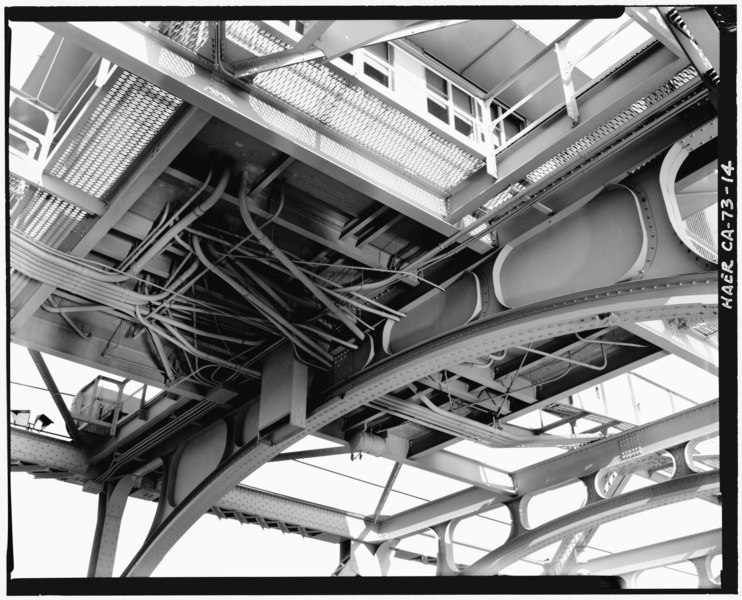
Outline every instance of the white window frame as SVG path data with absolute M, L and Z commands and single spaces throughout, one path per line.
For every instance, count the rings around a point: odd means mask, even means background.
M 425 92 L 426 102 L 430 100 L 447 110 L 448 121 L 441 119 L 427 110 L 430 116 L 443 123 L 456 135 L 464 138 L 475 144 L 482 144 L 480 137 L 482 126 L 481 117 L 482 111 L 480 100 L 429 67 L 425 66 Z M 469 98 L 474 114 L 464 111 L 455 104 L 453 97 L 453 90 L 454 86 Z M 443 80 L 446 85 L 446 92 L 444 96 L 438 89 L 427 86 L 427 75 L 428 71 Z M 455 118 L 458 118 L 471 126 L 471 134 L 467 135 L 456 128 Z
M 357 67 L 357 74 L 366 81 L 385 90 L 394 90 L 394 47 L 386 41 L 389 52 L 389 61 L 386 61 L 377 55 L 364 48 L 362 48 L 352 53 L 354 56 L 354 67 L 355 65 L 355 58 L 359 58 L 360 62 Z M 372 68 L 380 72 L 387 77 L 388 85 L 385 85 L 381 82 L 366 74 L 364 68 L 367 63 Z

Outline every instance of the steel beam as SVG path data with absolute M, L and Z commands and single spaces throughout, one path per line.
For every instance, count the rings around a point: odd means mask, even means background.
M 40 352 L 29 349 L 29 353 L 51 396 L 65 423 L 67 431 L 77 445 L 81 445 L 83 441 L 76 423 L 72 417 L 68 408 L 58 389 L 54 380 Z
M 554 40 L 548 43 L 525 63 L 521 65 L 503 81 L 498 83 L 496 86 L 488 91 L 485 96 L 485 102 L 488 102 L 500 95 L 506 90 L 526 72 L 531 67 L 554 50 L 554 46 L 566 40 L 572 35 L 577 33 L 593 21 L 587 20 L 580 20 L 565 31 Z
M 712 471 L 707 473 L 691 475 L 627 493 L 591 504 L 522 534 L 477 561 L 461 573 L 465 575 L 493 575 L 520 559 L 540 549 L 599 523 L 606 523 L 661 506 L 690 499 L 715 495 L 720 491 L 720 471 Z
M 384 506 L 393 487 L 402 465 L 400 462 L 394 462 L 393 466 L 386 483 L 373 514 L 373 522 L 376 523 L 380 516 Z
M 99 511 L 88 576 L 93 577 L 112 577 L 113 569 L 118 542 L 118 538 L 122 519 L 127 501 L 131 492 L 138 483 L 138 478 L 131 475 L 126 475 L 110 488 L 106 494 L 105 511 Z
M 401 172 L 397 172 L 369 154 L 360 154 L 328 129 L 305 122 L 285 110 L 279 110 L 258 96 L 257 90 L 249 94 L 237 88 L 218 84 L 215 90 L 213 74 L 195 63 L 188 76 L 175 75 L 167 66 L 163 58 L 173 53 L 153 35 L 134 25 L 121 22 L 76 22 L 72 23 L 52 22 L 43 25 L 139 76 L 233 126 L 384 204 L 445 235 L 450 235 L 459 230 L 425 208 L 417 198 L 427 197 L 436 201 L 431 192 L 416 184 Z M 123 39 L 127 40 L 124 45 L 116 42 Z
M 429 502 L 422 506 L 407 510 L 382 520 L 378 525 L 378 534 L 386 539 L 390 539 L 408 536 L 421 531 L 437 524 L 457 518 L 484 512 L 513 499 L 513 495 L 503 492 L 497 493 L 477 487 L 473 487 L 466 490 Z
M 57 470 L 83 474 L 89 473 L 85 452 L 68 442 L 53 438 L 47 435 L 22 429 L 10 427 L 10 460 L 33 464 Z
M 680 58 L 686 57 L 682 49 L 675 39 L 661 15 L 656 8 L 643 6 L 641 7 L 627 7 L 624 9 L 626 14 L 633 20 Z
M 274 219 L 275 224 L 293 233 L 357 261 L 362 265 L 377 268 L 387 268 L 391 261 L 392 256 L 387 252 L 373 247 L 359 248 L 349 240 L 344 240 L 345 236 L 342 231 L 337 229 L 327 222 L 312 218 L 311 214 L 287 203 L 279 215 Z M 185 184 L 197 188 L 201 185 L 199 181 L 173 168 L 166 168 L 166 174 Z M 252 198 L 248 198 L 248 205 L 251 212 L 265 219 L 273 217 L 271 213 L 261 207 Z M 238 205 L 237 198 L 225 192 L 220 199 L 236 206 Z M 306 200 L 309 205 L 314 198 L 306 194 Z M 205 191 L 212 191 L 212 187 L 208 185 Z
M 8 154 L 8 166 L 10 173 L 24 180 L 32 185 L 77 207 L 90 214 L 99 216 L 105 212 L 106 204 L 97 198 L 71 185 L 59 178 L 48 173 L 44 173 L 34 162 L 20 157 L 14 154 Z
M 19 333 L 10 338 L 12 342 L 38 351 L 111 373 L 194 399 L 201 399 L 204 395 L 200 388 L 186 381 L 170 387 L 166 384 L 164 375 L 153 360 L 141 337 L 135 340 L 127 338 L 125 342 L 105 352 L 110 340 L 105 337 L 99 337 L 101 331 L 95 327 L 90 337 L 83 339 L 78 336 L 52 314 L 41 311 L 29 319 Z
M 221 498 L 216 505 L 223 510 L 238 511 L 302 526 L 308 529 L 314 529 L 346 539 L 365 540 L 372 542 L 383 541 L 375 534 L 373 525 L 370 521 L 342 511 L 280 495 L 262 491 L 244 486 L 237 486 Z
M 621 309 L 642 319 L 645 314 L 688 312 L 691 306 L 703 312 L 702 305 L 715 303 L 716 277 L 709 277 L 687 276 L 666 280 L 666 284 L 645 285 L 644 289 L 634 284 L 621 284 L 586 295 L 565 298 L 556 304 L 546 303 L 529 307 L 475 322 L 446 336 L 442 336 L 379 363 L 318 397 L 319 407 L 307 417 L 305 429 L 297 432 L 276 431 L 267 446 L 264 440 L 248 442 L 226 459 L 173 510 L 155 529 L 124 572 L 125 576 L 146 576 L 152 572 L 175 543 L 203 514 L 240 481 L 294 443 L 373 399 L 445 367 L 453 362 L 457 363 L 514 346 L 559 335 L 566 331 L 592 330 L 602 324 L 599 315 Z
M 73 256 L 85 257 L 142 195 L 170 163 L 195 136 L 210 119 L 208 114 L 191 106 L 170 128 L 146 156 L 142 156 L 138 165 L 108 201 L 106 210 L 76 244 L 70 252 Z M 51 285 L 41 284 L 24 305 L 20 307 L 10 322 L 11 335 L 19 333 L 24 324 L 39 308 L 55 288 Z
M 668 17 L 672 8 L 663 6 L 656 9 L 666 18 L 669 35 L 673 36 L 678 44 L 690 55 L 694 65 L 700 73 L 705 73 L 707 69 L 712 68 L 720 75 L 720 45 L 719 30 L 711 17 L 705 9 L 700 7 L 690 7 L 686 10 L 677 11 L 692 39 L 685 35 L 683 31 L 676 27 Z
M 633 451 L 642 454 L 648 454 L 694 438 L 703 436 L 718 431 L 719 423 L 719 399 L 668 416 L 659 422 L 654 422 L 633 428 L 626 432 L 579 447 L 567 453 L 514 472 L 513 478 L 518 494 L 526 494 L 548 488 L 570 480 L 582 477 L 609 465 Z
M 701 436 L 718 429 L 718 414 L 719 402 L 716 400 L 673 415 L 661 421 L 641 426 L 598 442 L 594 442 L 556 457 L 519 470 L 512 474 L 517 494 L 493 494 L 483 489 L 473 487 L 420 507 L 400 513 L 381 522 L 379 532 L 387 537 L 397 537 L 413 533 L 433 524 L 483 511 L 519 496 L 562 484 L 597 471 L 620 459 L 623 451 L 628 448 L 640 448 L 642 452 L 649 453 Z
M 306 529 L 315 529 L 339 538 L 362 540 L 374 543 L 383 542 L 386 538 L 377 534 L 371 522 L 350 513 L 244 486 L 237 486 L 216 503 L 216 507 L 222 511 L 234 511 L 302 526 Z M 70 444 L 40 433 L 10 428 L 11 460 L 32 463 L 29 467 L 37 469 L 44 468 L 91 476 L 84 451 L 74 447 Z M 138 495 L 133 486 L 129 493 Z
M 672 326 L 662 320 L 644 321 L 646 322 L 617 321 L 618 325 L 636 335 L 708 372 L 718 376 L 719 372 L 719 352 L 718 347 L 703 339 L 701 335 L 694 335 Z
M 419 455 L 413 459 L 402 460 L 403 463 L 437 474 L 471 484 L 491 492 L 507 494 L 515 492 L 509 473 L 481 462 L 443 450 Z
M 498 177 L 496 181 L 486 175 L 473 179 L 466 187 L 450 197 L 448 221 L 456 222 L 472 212 L 579 139 L 595 129 L 606 121 L 656 89 L 687 65 L 687 60 L 681 60 L 663 46 L 648 50 L 637 59 L 634 68 L 620 71 L 578 96 L 580 104 L 580 123 L 574 127 L 571 119 L 565 112 L 541 124 L 538 128 L 506 148 L 497 155 Z M 643 113 L 636 121 L 643 120 L 668 102 L 660 102 Z M 625 128 L 620 128 L 612 136 L 625 135 Z M 580 158 L 584 161 L 588 158 L 588 154 Z

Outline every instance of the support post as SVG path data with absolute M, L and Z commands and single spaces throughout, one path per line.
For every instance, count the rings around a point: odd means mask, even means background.
M 40 352 L 32 349 L 27 349 L 38 370 L 51 396 L 65 423 L 68 432 L 77 446 L 83 445 L 82 437 L 72 416 L 58 389 L 54 380 Z
M 387 576 L 390 565 L 391 552 L 399 540 L 392 539 L 385 542 L 378 546 L 352 540 L 345 540 L 339 544 L 340 554 L 339 564 L 332 575 L 337 576 Z
M 566 52 L 566 47 L 569 37 L 554 46 L 559 66 L 563 91 L 567 113 L 572 120 L 573 126 L 579 124 L 579 114 L 572 77 L 572 72 L 574 67 Z
M 688 451 L 688 442 L 685 442 L 678 445 L 668 448 L 667 451 L 672 457 L 675 467 L 672 479 L 675 479 L 696 473 L 689 460 Z
M 506 541 L 509 541 L 519 536 L 527 531 L 526 523 L 524 523 L 524 511 L 528 505 L 524 503 L 524 497 L 522 496 L 514 500 L 504 503 L 508 510 L 511 518 L 511 531 Z
M 696 557 L 689 560 L 693 565 L 695 567 L 698 579 L 698 587 L 701 589 L 710 589 L 719 588 L 720 584 L 712 578 L 711 573 L 710 564 L 712 557 L 711 555 L 700 557 Z
M 459 574 L 459 570 L 454 560 L 453 549 L 453 530 L 456 524 L 457 520 L 454 520 L 439 524 L 431 528 L 436 534 L 438 541 L 438 548 L 436 576 L 447 576 Z
M 121 522 L 127 500 L 132 489 L 139 483 L 140 479 L 132 475 L 127 475 L 121 479 L 113 486 L 109 485 L 107 490 L 99 495 L 98 517 L 88 573 L 88 577 L 108 577 L 112 576 Z

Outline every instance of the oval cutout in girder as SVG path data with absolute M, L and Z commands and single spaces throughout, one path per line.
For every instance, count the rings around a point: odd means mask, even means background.
M 447 332 L 454 328 L 465 324 L 476 318 L 482 312 L 482 302 L 480 281 L 476 274 L 469 272 L 470 277 L 463 276 L 443 292 L 439 293 L 408 312 L 406 317 L 398 322 L 388 320 L 383 329 L 382 336 L 382 348 L 388 354 L 393 354 L 409 348 L 421 342 Z
M 648 247 L 647 232 L 637 197 L 629 188 L 621 186 L 605 190 L 584 206 L 564 216 L 557 216 L 516 239 L 505 247 L 494 262 L 493 277 L 496 297 L 503 305 L 513 308 L 581 291 L 608 285 L 629 279 L 637 275 L 643 267 Z

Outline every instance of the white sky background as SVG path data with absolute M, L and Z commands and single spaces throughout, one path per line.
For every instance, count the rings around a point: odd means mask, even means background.
M 336 545 L 276 531 L 263 531 L 256 525 L 242 525 L 233 520 L 219 521 L 215 516 L 205 515 L 176 545 L 155 571 L 154 576 L 282 576 L 291 575 L 326 576 L 337 566 L 338 550 Z M 14 577 L 86 577 L 97 512 L 97 496 L 83 492 L 80 487 L 51 480 L 36 480 L 25 472 L 11 475 L 15 564 Z M 665 508 L 603 526 L 590 545 L 616 551 L 657 541 L 652 535 L 668 538 L 718 527 L 719 511 L 706 502 L 696 501 Z M 124 517 L 114 574 L 119 574 L 136 552 L 148 531 L 156 504 L 130 498 Z M 657 374 L 667 384 L 689 397 L 715 398 L 715 379 L 699 369 L 674 364 L 661 369 Z M 47 391 L 12 385 L 10 408 L 29 408 L 33 414 L 46 413 L 56 422 L 48 430 L 63 433 L 65 428 Z M 19 86 L 46 43 L 46 30 L 38 26 L 38 30 L 23 32 L 24 52 L 12 54 L 11 85 Z M 58 359 L 46 356 L 61 393 L 74 393 L 100 373 L 91 369 L 62 366 Z M 11 381 L 43 386 L 26 349 L 11 345 Z M 392 575 L 433 575 L 436 568 L 408 561 L 394 560 Z M 680 573 L 662 570 L 652 581 L 662 588 L 684 579 Z M 542 458 L 535 450 L 507 451 L 515 462 L 529 463 Z M 598 67 L 585 61 L 579 67 L 592 76 Z M 537 22 L 530 20 L 533 36 L 544 35 Z M 484 460 L 489 449 L 482 449 L 482 456 L 472 456 Z M 551 29 L 553 38 L 553 22 L 546 22 Z M 334 459 L 350 461 L 347 456 Z M 690 512 L 695 519 L 686 518 Z

